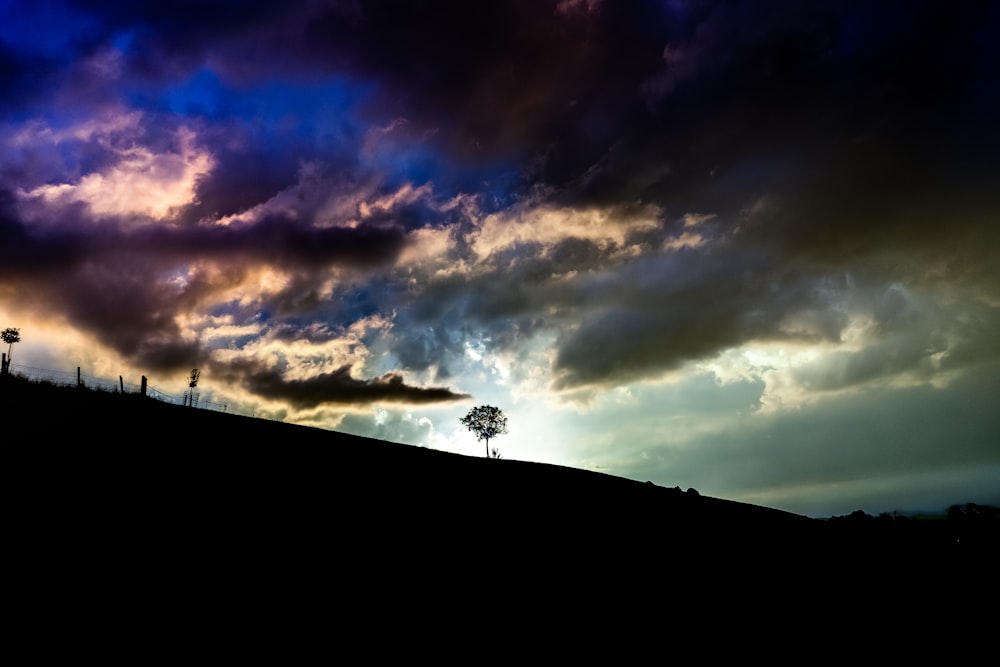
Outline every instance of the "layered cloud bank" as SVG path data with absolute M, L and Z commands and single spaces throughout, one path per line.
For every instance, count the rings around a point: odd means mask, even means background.
M 180 387 L 190 368 L 202 368 L 204 391 L 249 413 L 475 453 L 456 418 L 476 402 L 500 403 L 511 416 L 510 456 L 596 468 L 815 513 L 865 508 L 880 511 L 942 500 L 1000 502 L 985 480 L 1000 468 L 996 418 L 978 393 L 995 386 L 1000 359 L 1000 158 L 1000 12 L 993 3 L 721 2 L 690 0 L 448 3 L 286 2 L 277 3 L 53 3 L 0 10 L 0 326 L 22 327 L 14 363 L 87 367 L 94 374 L 145 374 Z M 932 426 L 914 418 L 932 405 L 951 406 Z

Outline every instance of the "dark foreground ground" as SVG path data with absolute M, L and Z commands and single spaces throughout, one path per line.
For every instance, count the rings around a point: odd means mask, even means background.
M 842 612 L 854 624 L 911 614 L 933 624 L 956 616 L 996 586 L 997 523 L 960 527 L 945 522 L 891 529 L 871 521 L 825 521 L 571 468 L 469 457 L 263 420 L 171 405 L 137 396 L 48 387 L 0 377 L 0 397 L 5 414 L 4 473 L 7 489 L 7 549 L 20 619 L 30 631 L 71 620 L 85 627 L 161 643 L 165 632 L 185 644 L 191 637 L 229 637 L 243 648 L 293 634 L 281 650 L 295 651 L 295 634 L 355 642 L 374 627 L 391 628 L 423 647 L 456 633 L 472 633 L 482 648 L 536 634 L 550 638 L 569 631 L 576 649 L 615 627 L 642 634 L 635 641 L 649 642 L 652 629 L 677 642 L 692 639 L 681 628 L 694 624 L 808 626 Z M 383 636 L 368 647 L 375 656 L 393 636 Z

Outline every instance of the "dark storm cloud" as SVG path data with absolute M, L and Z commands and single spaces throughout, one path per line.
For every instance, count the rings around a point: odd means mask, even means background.
M 621 285 L 612 304 L 597 303 L 559 343 L 555 367 L 561 374 L 560 386 L 616 382 L 657 373 L 749 341 L 793 337 L 783 324 L 789 316 L 822 316 L 802 333 L 835 342 L 844 323 L 829 301 L 811 289 L 822 281 L 849 273 L 880 275 L 884 281 L 923 281 L 928 262 L 938 262 L 944 281 L 974 275 L 976 292 L 996 290 L 995 277 L 989 277 L 1000 242 L 1000 228 L 989 222 L 1000 209 L 998 127 L 984 112 L 1000 113 L 997 45 L 998 11 L 987 2 L 960 7 L 931 2 L 876 9 L 868 3 L 774 3 L 716 3 L 695 32 L 673 40 L 664 51 L 663 72 L 646 82 L 653 112 L 623 132 L 623 139 L 558 199 L 570 203 L 619 201 L 631 196 L 661 202 L 667 212 L 712 212 L 730 229 L 727 247 L 719 252 L 695 251 L 636 264 L 620 271 Z M 897 340 L 853 358 L 845 372 L 860 381 L 928 361 L 934 339 Z
M 269 199 L 277 193 L 295 185 L 299 158 L 294 154 L 261 147 L 238 151 L 229 151 L 215 156 L 218 163 L 211 175 L 202 179 L 197 188 L 197 200 L 180 214 L 183 220 L 192 223 L 207 219 L 215 219 L 241 213 Z
M 358 2 L 213 3 L 194 7 L 186 3 L 78 3 L 77 10 L 100 21 L 91 31 L 125 47 L 124 77 L 167 83 L 180 81 L 207 64 L 236 86 L 267 80 L 320 81 L 335 75 L 379 84 L 363 110 L 370 120 L 383 123 L 404 117 L 414 137 L 432 131 L 436 143 L 464 160 L 493 162 L 500 155 L 523 159 L 557 138 L 589 162 L 618 137 L 614 122 L 639 111 L 638 83 L 657 72 L 664 41 L 675 31 L 693 27 L 683 12 L 672 12 L 653 3 L 601 3 L 597 13 L 556 11 L 560 3 L 522 0 L 479 3 L 433 2 L 416 4 L 369 0 Z
M 62 210 L 58 226 L 36 230 L 21 220 L 12 197 L 6 193 L 0 200 L 0 278 L 20 296 L 25 306 L 66 318 L 69 323 L 90 332 L 127 358 L 156 370 L 189 365 L 191 357 L 199 354 L 198 345 L 183 341 L 174 316 L 192 309 L 216 291 L 238 285 L 247 272 L 258 266 L 281 267 L 313 284 L 316 273 L 335 266 L 359 270 L 393 262 L 406 241 L 401 229 L 362 225 L 355 228 L 316 228 L 300 221 L 273 217 L 232 227 L 145 227 L 132 231 L 92 223 L 84 206 L 75 205 Z M 187 266 L 209 259 L 217 270 L 187 272 Z
M 554 367 L 560 389 L 591 384 L 614 384 L 644 377 L 653 377 L 688 361 L 709 358 L 723 350 L 753 340 L 795 340 L 812 342 L 838 339 L 843 322 L 819 286 L 819 279 L 777 274 L 768 257 L 724 247 L 714 252 L 686 249 L 663 257 L 649 258 L 619 269 L 615 278 L 592 292 L 590 301 L 596 304 L 578 325 L 559 339 Z M 788 316 L 810 312 L 816 315 L 804 328 L 789 327 Z
M 668 205 L 674 213 L 710 209 L 731 214 L 764 192 L 794 198 L 796 210 L 837 210 L 835 227 L 796 221 L 778 232 L 816 248 L 844 248 L 855 231 L 873 238 L 872 225 L 894 225 L 882 215 L 876 224 L 867 206 L 879 200 L 898 218 L 908 217 L 894 205 L 902 194 L 920 192 L 941 210 L 958 198 L 973 202 L 995 175 L 997 92 L 996 8 L 987 2 L 951 4 L 929 0 L 886 6 L 851 1 L 804 3 L 770 2 L 594 3 L 589 7 L 554 2 L 418 3 L 379 2 L 214 4 L 194 10 L 185 3 L 81 3 L 79 12 L 99 15 L 108 34 L 133 30 L 125 65 L 146 56 L 176 70 L 169 80 L 181 80 L 208 63 L 233 85 L 284 77 L 306 82 L 339 75 L 378 84 L 358 112 L 380 123 L 406 119 L 398 131 L 424 137 L 465 163 L 521 160 L 506 167 L 557 186 L 566 202 L 619 203 L 643 199 Z M 905 233 L 899 222 L 890 228 L 893 235 Z
M 154 104 L 151 125 L 175 112 L 198 117 L 199 138 L 218 163 L 197 185 L 198 200 L 179 215 L 185 227 L 126 232 L 68 231 L 85 212 L 67 209 L 50 235 L 2 220 L 9 275 L 38 276 L 52 268 L 55 283 L 123 253 L 148 258 L 149 269 L 203 259 L 219 263 L 232 284 L 246 266 L 275 264 L 293 275 L 272 306 L 283 314 L 367 315 L 398 310 L 395 350 L 407 369 L 447 368 L 468 335 L 485 336 L 512 351 L 542 329 L 559 331 L 554 368 L 565 388 L 652 376 L 748 341 L 786 337 L 836 341 L 845 321 L 822 284 L 858 272 L 890 282 L 920 282 L 932 262 L 940 279 L 996 292 L 994 251 L 998 246 L 1000 115 L 1000 11 L 995 3 L 821 1 L 817 2 L 423 2 L 356 1 L 350 2 L 177 3 L 73 2 L 74 34 L 33 52 L 0 43 L 0 86 L 20 89 L 22 65 L 33 67 L 32 98 L 109 108 L 112 102 Z M 421 199 L 374 212 L 355 229 L 310 225 L 322 202 L 320 183 L 298 188 L 296 216 L 277 211 L 220 228 L 195 223 L 248 210 L 289 189 L 303 160 L 383 172 L 381 195 L 407 181 L 433 184 L 438 203 L 456 194 L 455 184 L 477 188 L 481 213 L 535 196 L 540 205 L 615 209 L 652 203 L 668 221 L 693 213 L 716 215 L 706 246 L 662 253 L 670 224 L 631 240 L 633 255 L 616 256 L 617 247 L 570 237 L 554 246 L 528 241 L 479 259 L 469 249 L 477 221 L 442 212 Z M 442 226 L 453 229 L 455 259 L 477 263 L 470 273 L 439 277 L 418 270 L 363 287 L 336 288 L 349 302 L 324 305 L 319 284 L 327 267 L 384 268 L 400 257 L 409 230 Z M 68 141 L 48 151 L 30 146 L 1 162 L 5 179 L 23 188 L 73 179 L 106 165 L 115 152 L 98 142 Z M 170 333 L 166 315 L 218 283 L 185 287 L 183 297 L 123 273 L 123 304 L 151 303 L 136 339 L 116 344 L 133 355 L 147 335 Z M 111 331 L 110 307 L 75 316 L 91 330 Z M 845 377 L 869 377 L 869 361 L 857 356 Z M 101 286 L 84 278 L 69 291 L 81 299 Z M 169 134 L 153 128 L 142 139 L 158 150 Z M 100 67 L 110 49 L 121 51 L 113 71 Z M 294 82 L 274 95 L 269 81 Z M 302 90 L 338 97 L 329 104 Z M 905 365 L 920 359 L 916 340 Z M 2 101 L 5 110 L 29 97 Z
M 942 218 L 948 217 L 951 231 L 967 234 L 981 229 L 986 212 L 997 210 L 998 191 L 989 185 L 1000 177 L 996 157 L 1000 134 L 989 117 L 1000 112 L 997 45 L 998 11 L 989 3 L 952 4 L 927 2 L 875 7 L 868 3 L 707 3 L 696 30 L 664 41 L 661 71 L 643 83 L 652 109 L 628 126 L 616 126 L 621 135 L 592 166 L 581 160 L 566 169 L 564 202 L 620 201 L 637 198 L 660 202 L 671 212 L 710 211 L 730 218 L 765 194 L 783 202 L 782 216 L 761 226 L 756 241 L 784 245 L 783 253 L 844 262 L 856 252 L 874 253 L 901 244 L 926 248 L 939 242 Z M 569 147 L 559 143 L 551 149 L 552 161 L 568 165 Z
M 400 227 L 382 227 L 364 224 L 353 228 L 337 227 L 319 228 L 290 219 L 279 217 L 270 217 L 245 227 L 197 229 L 178 234 L 164 234 L 159 230 L 152 231 L 150 236 L 141 240 L 169 252 L 176 252 L 183 257 L 207 256 L 222 260 L 242 257 L 250 260 L 291 269 L 317 269 L 337 264 L 358 267 L 374 266 L 388 263 L 397 257 L 405 243 L 405 233 Z
M 146 267 L 139 263 L 119 260 L 114 265 L 84 264 L 80 270 L 60 281 L 49 283 L 39 289 L 45 294 L 45 302 L 69 323 L 83 330 L 92 332 L 104 345 L 119 352 L 123 357 L 151 370 L 172 370 L 189 365 L 204 354 L 198 343 L 184 340 L 174 318 L 177 313 L 192 307 L 196 302 L 197 289 L 179 293 L 153 281 Z
M 490 159 L 548 152 L 550 181 L 569 183 L 605 158 L 613 146 L 623 146 L 623 156 L 645 147 L 630 170 L 623 160 L 606 174 L 613 182 L 650 185 L 666 163 L 683 162 L 679 183 L 775 141 L 792 148 L 802 138 L 814 143 L 824 134 L 833 146 L 889 122 L 905 135 L 947 115 L 981 122 L 990 117 L 976 103 L 997 103 L 989 85 L 996 72 L 987 64 L 997 47 L 988 39 L 998 12 L 987 2 L 968 2 L 959 7 L 931 0 L 874 6 L 864 2 L 734 2 L 594 3 L 592 11 L 559 11 L 565 3 L 528 0 L 477 3 L 362 1 L 353 2 L 167 3 L 78 2 L 77 13 L 97 17 L 92 34 L 130 34 L 125 64 L 148 61 L 147 68 L 169 68 L 175 81 L 208 64 L 233 82 L 290 78 L 320 81 L 326 75 L 348 76 L 379 83 L 366 111 L 387 121 L 402 117 L 419 133 L 434 128 L 443 144 L 464 156 Z M 976 132 L 956 126 L 947 131 L 974 136 Z
M 996 47 L 982 44 L 981 32 L 991 19 L 983 4 L 973 3 L 956 12 L 954 6 L 920 2 L 906 11 L 882 12 L 857 6 L 837 16 L 825 38 L 806 41 L 817 48 L 815 64 L 798 73 L 802 58 L 778 57 L 765 80 L 757 74 L 758 91 L 736 88 L 734 118 L 724 119 L 750 136 L 731 147 L 719 146 L 717 175 L 731 201 L 743 201 L 762 193 L 779 196 L 784 205 L 781 215 L 758 228 L 759 233 L 793 251 L 841 263 L 863 254 L 903 247 L 926 247 L 940 243 L 944 218 L 950 233 L 966 234 L 981 228 L 984 211 L 997 210 L 997 193 L 986 185 L 1000 175 L 995 157 L 998 135 L 994 123 L 983 123 L 982 108 L 998 109 L 996 93 L 984 94 L 982 78 L 996 78 L 998 72 L 983 69 L 982 62 L 998 62 Z M 748 58 L 734 74 L 750 75 L 755 58 Z
M 39 238 L 25 227 L 17 210 L 15 197 L 6 189 L 0 187 L 0 256 L 3 260 L 0 264 L 0 277 L 10 281 L 21 275 L 42 275 L 49 271 L 72 266 L 86 255 L 87 240 L 84 235 L 72 232 L 48 238 Z
M 59 226 L 38 234 L 20 220 L 12 197 L 8 195 L 0 208 L 0 278 L 24 299 L 21 306 L 64 319 L 72 326 L 91 333 L 102 343 L 146 371 L 170 371 L 205 363 L 212 351 L 201 342 L 186 337 L 175 320 L 176 314 L 195 311 L 216 292 L 238 286 L 248 271 L 257 266 L 283 267 L 294 276 L 289 289 L 299 294 L 295 303 L 280 294 L 273 304 L 260 304 L 295 315 L 322 306 L 321 299 L 305 300 L 303 295 L 316 288 L 316 276 L 334 265 L 359 270 L 393 262 L 406 240 L 401 229 L 363 225 L 353 228 L 316 228 L 298 221 L 273 217 L 229 227 L 146 227 L 131 231 L 93 224 L 82 205 L 65 209 Z M 413 386 L 392 372 L 372 379 L 354 379 L 349 366 L 305 380 L 285 381 L 277 371 L 238 364 L 217 372 L 241 383 L 261 397 L 288 400 L 298 407 L 310 407 L 324 403 L 365 405 L 373 402 L 432 403 L 459 400 L 467 396 L 445 388 Z M 340 334 L 320 325 L 285 322 L 278 324 L 276 339 L 320 342 L 340 338 Z M 187 265 L 211 260 L 214 270 L 187 272 Z
M 6 195 L 7 207 L 0 200 L 0 223 L 4 232 L 0 249 L 10 260 L 3 268 L 12 272 L 69 268 L 84 260 L 102 260 L 122 254 L 135 254 L 148 257 L 156 265 L 210 259 L 222 262 L 248 262 L 247 266 L 266 264 L 293 270 L 312 270 L 335 265 L 363 268 L 392 263 L 406 243 L 405 231 L 398 227 L 363 224 L 353 227 L 317 227 L 309 222 L 282 216 L 269 216 L 253 222 L 239 222 L 230 226 L 147 226 L 132 230 L 94 224 L 85 206 L 74 204 L 59 211 L 57 224 L 37 232 L 22 222 L 12 210 L 11 197 Z
M 753 340 L 779 340 L 809 342 L 838 340 L 847 319 L 836 303 L 847 287 L 843 279 L 781 266 L 769 251 L 741 246 L 725 234 L 725 227 L 706 222 L 699 227 L 708 245 L 662 252 L 663 245 L 675 239 L 681 225 L 668 224 L 629 235 L 630 252 L 619 246 L 570 236 L 552 244 L 524 243 L 498 251 L 477 264 L 475 273 L 421 277 L 415 288 L 398 290 L 390 300 L 396 310 L 393 350 L 405 368 L 420 370 L 449 364 L 464 356 L 467 341 L 485 341 L 487 349 L 521 354 L 540 332 L 556 335 L 553 365 L 556 390 L 617 383 L 658 376 L 691 360 L 710 358 L 723 349 Z
M 606 362 L 622 369 L 669 366 L 760 336 L 776 335 L 782 316 L 825 304 L 800 297 L 822 276 L 856 262 L 878 264 L 886 252 L 918 251 L 921 259 L 965 257 L 948 271 L 978 271 L 982 280 L 998 242 L 996 226 L 985 224 L 998 207 L 997 125 L 988 118 L 999 111 L 997 92 L 997 9 L 985 2 L 960 7 L 935 1 L 876 7 L 859 2 L 813 3 L 704 3 L 688 5 L 688 13 L 646 17 L 643 30 L 621 30 L 607 2 L 593 20 L 568 25 L 563 34 L 590 30 L 578 64 L 610 53 L 626 55 L 614 65 L 602 60 L 587 88 L 568 108 L 558 107 L 559 86 L 541 96 L 533 121 L 519 124 L 518 103 L 536 92 L 529 76 L 495 108 L 546 151 L 534 175 L 557 185 L 555 201 L 572 204 L 651 200 L 674 212 L 713 212 L 738 231 L 738 243 L 760 248 L 767 259 L 753 270 L 758 285 L 774 273 L 794 296 L 778 298 L 769 290 L 749 287 L 723 269 L 687 282 L 668 281 L 654 265 L 647 279 L 658 291 L 625 287 L 621 305 L 587 318 L 579 331 L 565 337 L 559 363 L 566 368 L 593 358 L 593 350 L 620 350 L 622 360 Z M 531 310 L 530 301 L 562 303 L 513 269 L 499 289 L 484 285 L 465 312 Z M 505 56 L 464 58 L 457 73 L 446 64 L 427 70 L 443 74 L 427 83 L 432 100 L 479 89 L 460 85 Z M 919 279 L 917 264 L 902 258 L 884 272 L 887 279 Z M 706 264 L 740 262 L 740 254 L 717 253 L 689 263 L 694 275 Z M 613 332 L 616 322 L 633 322 L 635 339 Z M 741 212 L 764 200 L 771 208 L 749 219 Z M 551 27 L 563 18 L 553 12 L 535 25 Z M 471 104 L 458 107 L 449 119 L 460 123 Z M 628 34 L 632 45 L 624 50 L 612 35 Z M 602 74 L 605 70 L 619 77 L 615 89 Z M 839 323 L 831 322 L 822 335 L 834 336 Z M 655 46 L 656 62 L 639 56 Z M 446 303 L 427 306 L 441 313 L 450 310 Z M 487 112 L 477 118 L 503 126 Z M 418 30 L 398 43 L 422 39 Z M 511 71 L 518 72 L 518 56 L 511 56 Z M 503 45 L 490 47 L 490 53 L 504 53 Z M 523 53 L 533 54 L 530 38 Z
M 353 367 L 346 365 L 332 372 L 317 374 L 305 379 L 298 380 L 285 378 L 280 370 L 248 362 L 239 362 L 227 366 L 216 362 L 213 366 L 213 373 L 220 376 L 229 376 L 242 384 L 248 391 L 265 398 L 287 401 L 298 408 L 310 408 L 326 404 L 353 405 L 366 405 L 374 403 L 394 403 L 427 404 L 463 400 L 469 396 L 441 387 L 420 387 L 407 384 L 401 375 L 391 372 L 368 380 L 354 378 L 351 373 Z
M 194 306 L 205 286 L 196 279 L 184 291 L 164 283 L 162 278 L 169 265 L 153 254 L 128 252 L 128 246 L 113 248 L 120 239 L 100 239 L 72 232 L 37 238 L 8 217 L 6 223 L 0 222 L 0 277 L 22 308 L 36 311 L 50 318 L 61 318 L 73 326 L 92 333 L 105 345 L 149 370 L 169 370 L 188 365 L 204 353 L 198 344 L 184 339 L 174 319 L 176 314 Z

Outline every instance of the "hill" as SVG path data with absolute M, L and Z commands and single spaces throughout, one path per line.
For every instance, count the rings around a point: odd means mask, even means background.
M 250 504 L 266 496 L 275 504 L 295 499 L 307 507 L 334 500 L 349 502 L 358 515 L 376 517 L 381 507 L 392 510 L 382 520 L 405 516 L 407 522 L 479 517 L 470 522 L 516 532 L 534 528 L 545 533 L 570 525 L 576 531 L 625 531 L 644 521 L 668 521 L 687 528 L 709 523 L 721 530 L 739 525 L 756 525 L 762 530 L 807 531 L 819 522 L 783 511 L 687 493 L 600 473 L 547 464 L 473 457 L 315 428 L 169 404 L 131 394 L 58 387 L 7 376 L 3 385 L 2 403 L 8 415 L 17 415 L 22 435 L 16 441 L 17 452 L 38 467 L 33 473 L 60 495 L 73 494 L 81 499 L 112 490 L 149 500 L 161 496 L 182 504 L 205 503 L 238 496 Z
M 6 415 L 5 458 L 13 554 L 26 571 L 39 572 L 42 589 L 80 601 L 106 595 L 139 606 L 137 599 L 223 605 L 231 612 L 275 605 L 329 604 L 352 605 L 358 614 L 410 614 L 417 623 L 427 600 L 451 600 L 452 612 L 532 599 L 562 613 L 594 613 L 598 595 L 602 615 L 615 606 L 671 600 L 690 606 L 777 597 L 806 605 L 846 591 L 872 591 L 910 581 L 893 577 L 903 567 L 937 577 L 996 553 L 996 541 L 958 543 L 942 522 L 917 530 L 873 530 L 871 521 L 826 521 L 593 472 L 545 464 L 477 458 L 306 427 L 162 403 L 138 396 L 49 386 L 0 376 L 0 400 Z

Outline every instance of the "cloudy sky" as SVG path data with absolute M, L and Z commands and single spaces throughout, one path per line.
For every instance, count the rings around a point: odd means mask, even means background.
M 200 396 L 242 413 L 480 456 L 485 448 L 457 420 L 476 404 L 498 405 L 509 417 L 509 433 L 493 442 L 505 457 L 591 469 L 816 516 L 943 508 L 957 502 L 1000 502 L 1000 3 L 981 1 L 510 0 L 495 2 L 350 0 L 1 2 L 0 16 L 0 328 L 19 327 L 13 370 L 45 369 L 140 381 L 181 397 L 192 368 L 201 369 Z

